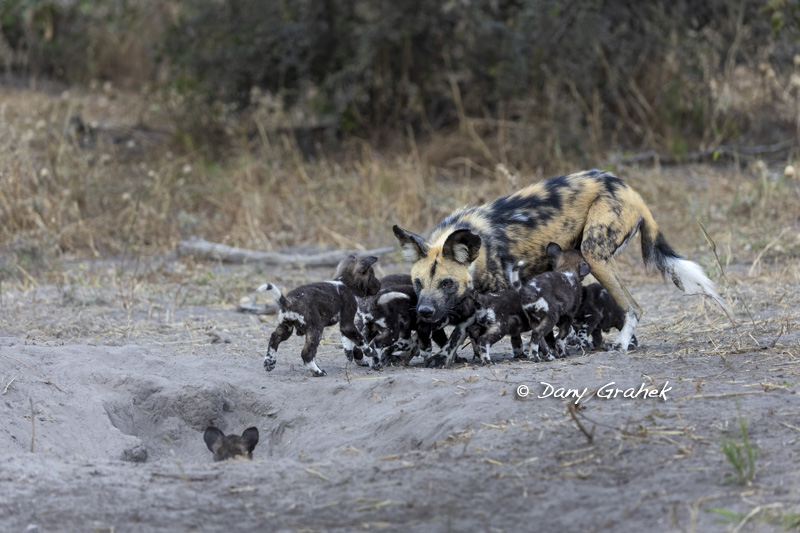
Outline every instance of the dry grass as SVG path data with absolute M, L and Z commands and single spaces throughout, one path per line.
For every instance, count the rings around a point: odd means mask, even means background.
M 491 143 L 476 148 L 474 136 L 437 138 L 420 147 L 411 134 L 390 153 L 377 153 L 368 142 L 349 144 L 343 153 L 304 159 L 291 135 L 271 136 L 263 115 L 255 113 L 239 127 L 261 133 L 248 137 L 228 127 L 232 147 L 223 159 L 212 162 L 204 151 L 188 149 L 170 134 L 168 117 L 172 104 L 104 86 L 81 93 L 50 94 L 1 88 L 4 103 L 0 111 L 0 158 L 3 162 L 0 196 L 0 241 L 7 250 L 0 262 L 4 277 L 24 278 L 59 256 L 68 255 L 103 257 L 141 252 L 158 253 L 172 250 L 179 239 L 198 234 L 209 240 L 267 250 L 304 243 L 347 248 L 378 246 L 394 243 L 390 228 L 394 223 L 423 233 L 456 207 L 486 201 L 546 176 L 529 169 L 509 172 L 490 167 L 467 154 L 488 150 L 495 162 L 504 159 Z M 797 226 L 800 198 L 797 181 L 787 181 L 778 167 L 774 176 L 762 167 L 741 171 L 720 167 L 696 166 L 659 169 L 619 167 L 614 170 L 641 191 L 671 243 L 683 252 L 696 257 L 711 271 L 718 268 L 695 221 L 702 221 L 717 244 L 724 267 L 750 262 L 757 272 L 775 258 L 798 255 L 800 248 Z M 62 132 L 75 113 L 100 127 L 95 147 L 80 148 Z M 136 127 L 145 123 L 156 131 Z

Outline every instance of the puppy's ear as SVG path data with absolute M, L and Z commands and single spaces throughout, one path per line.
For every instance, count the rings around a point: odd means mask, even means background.
M 209 426 L 204 433 L 204 440 L 208 448 L 212 453 L 216 453 L 216 451 L 219 447 L 221 443 L 221 439 L 225 436 L 223 432 L 217 428 L 213 426 Z
M 252 427 L 245 429 L 242 435 L 242 440 L 247 450 L 251 455 L 259 440 L 259 433 L 257 427 Z
M 353 263 L 357 260 L 354 255 L 350 255 L 345 258 L 341 260 L 337 266 L 336 270 L 334 274 L 333 279 L 338 279 L 344 273 L 348 271 L 352 271 L 353 267 Z
M 366 273 L 372 265 L 378 261 L 378 258 L 374 256 L 369 256 L 363 258 L 359 260 L 358 266 L 356 270 L 357 273 L 362 274 Z
M 467 229 L 462 229 L 453 232 L 447 238 L 443 246 L 442 251 L 443 257 L 453 260 L 460 264 L 467 266 L 474 262 L 478 255 L 482 244 L 480 236 Z
M 425 240 L 420 236 L 405 230 L 394 224 L 393 229 L 394 234 L 400 243 L 401 247 L 402 255 L 403 260 L 408 262 L 413 263 L 427 256 L 428 250 L 428 246 Z
M 579 265 L 578 266 L 578 273 L 581 278 L 582 278 L 586 276 L 591 272 L 591 268 L 589 264 L 585 261 L 581 261 Z
M 561 256 L 562 252 L 562 248 L 557 243 L 551 242 L 546 246 L 546 256 L 552 260 L 555 261 Z

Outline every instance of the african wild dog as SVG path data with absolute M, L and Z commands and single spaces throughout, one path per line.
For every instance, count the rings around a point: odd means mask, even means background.
M 356 298 L 374 295 L 380 287 L 380 282 L 375 276 L 372 266 L 378 259 L 372 256 L 359 259 L 351 255 L 340 263 L 332 280 L 302 285 L 284 296 L 273 284 L 264 284 L 257 290 L 272 292 L 279 304 L 278 324 L 271 336 L 263 364 L 267 372 L 273 371 L 276 363 L 275 353 L 282 342 L 289 338 L 294 329 L 298 335 L 306 335 L 306 342 L 301 354 L 305 366 L 316 377 L 325 376 L 326 372 L 318 367 L 315 359 L 318 346 L 321 340 L 324 328 L 339 323 L 341 334 L 355 344 L 354 357 L 361 366 L 369 366 L 377 370 L 381 365 L 375 350 L 367 344 L 363 336 L 354 323 L 357 307 Z
M 521 277 L 526 280 L 549 269 L 544 247 L 554 241 L 564 249 L 577 249 L 582 252 L 595 277 L 625 311 L 625 323 L 612 348 L 626 351 L 642 311 L 623 284 L 614 257 L 638 231 L 641 235 L 642 256 L 646 264 L 653 264 L 680 289 L 687 293 L 705 293 L 726 306 L 698 265 L 681 257 L 668 244 L 640 195 L 623 181 L 607 172 L 592 170 L 541 181 L 507 196 L 477 207 L 459 209 L 441 222 L 428 240 L 394 225 L 393 230 L 400 243 L 404 259 L 412 263 L 411 273 L 419 297 L 417 311 L 421 320 L 433 322 L 442 320 L 467 291 L 490 292 L 505 289 L 511 268 L 520 260 L 526 261 Z M 436 363 L 449 364 L 453 354 L 449 354 Z
M 213 426 L 209 426 L 204 433 L 204 440 L 209 450 L 213 453 L 214 461 L 223 461 L 239 457 L 252 459 L 252 453 L 259 440 L 259 433 L 256 427 L 247 428 L 240 436 L 234 434 L 226 436 L 221 430 Z
M 612 327 L 621 330 L 624 325 L 624 312 L 605 289 L 598 282 L 583 287 L 582 301 L 575 317 L 574 324 L 577 331 L 577 338 L 582 348 L 587 349 L 601 348 L 602 344 L 602 332 L 608 332 Z M 638 342 L 634 334 L 631 339 L 631 346 L 637 346 Z
M 407 365 L 414 356 L 430 351 L 431 342 L 436 342 L 439 347 L 444 346 L 448 339 L 444 330 L 440 328 L 433 328 L 428 324 L 420 325 L 416 313 L 417 297 L 409 274 L 390 274 L 381 279 L 381 289 L 373 296 L 359 299 L 359 308 L 356 323 L 368 343 L 375 348 L 383 350 L 381 360 L 384 364 Z M 342 339 L 348 357 L 352 359 L 352 342 Z
M 370 343 L 378 332 L 376 322 L 380 322 L 381 317 L 376 318 L 373 314 L 375 310 L 374 303 L 378 295 L 377 294 L 366 297 L 357 297 L 358 307 L 354 323 L 360 332 L 364 335 L 367 342 Z M 390 274 L 380 279 L 380 285 L 379 292 L 396 288 L 413 287 L 409 274 Z M 354 344 L 346 337 L 342 337 L 341 341 L 348 360 L 353 361 Z M 414 295 L 414 307 L 416 304 L 416 295 Z
M 542 361 L 539 352 L 544 349 L 544 359 L 553 360 L 552 350 L 557 348 L 557 357 L 566 357 L 566 340 L 571 331 L 573 319 L 581 303 L 583 278 L 590 273 L 590 267 L 576 250 L 562 251 L 557 243 L 549 243 L 546 249 L 546 255 L 552 259 L 555 270 L 537 275 L 525 284 L 519 281 L 519 268 L 523 266 L 523 261 L 519 262 L 512 271 L 511 283 L 520 293 L 521 303 L 530 323 L 532 331 L 531 342 L 531 358 L 537 361 Z M 554 342 L 554 347 L 550 343 L 554 326 L 558 328 L 558 336 Z
M 476 305 L 475 323 L 468 330 L 474 348 L 483 362 L 492 362 L 489 353 L 490 347 L 507 335 L 511 336 L 511 341 L 514 358 L 525 357 L 521 334 L 531 330 L 531 325 L 525 312 L 522 307 L 522 301 L 519 292 L 514 288 L 502 290 L 496 293 L 475 293 L 474 298 Z

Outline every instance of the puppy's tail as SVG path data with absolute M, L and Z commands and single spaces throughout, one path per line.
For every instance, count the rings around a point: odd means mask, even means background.
M 270 292 L 274 298 L 279 304 L 282 307 L 284 307 L 286 302 L 285 298 L 280 291 L 275 285 L 268 283 L 259 286 L 256 292 Z
M 697 264 L 684 258 L 672 249 L 661 232 L 656 229 L 652 217 L 643 217 L 641 236 L 642 254 L 644 262 L 648 266 L 654 265 L 662 274 L 665 280 L 670 279 L 681 290 L 687 294 L 704 294 L 713 298 L 729 315 L 733 314 L 727 303 L 717 292 L 712 281 L 704 274 L 702 268 Z M 648 224 L 648 218 L 652 223 Z

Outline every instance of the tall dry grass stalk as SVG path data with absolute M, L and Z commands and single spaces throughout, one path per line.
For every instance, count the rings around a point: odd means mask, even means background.
M 178 240 L 195 234 L 210 240 L 254 248 L 275 249 L 298 244 L 314 244 L 348 248 L 381 246 L 394 243 L 390 227 L 395 223 L 423 234 L 458 206 L 485 202 L 545 176 L 531 169 L 490 168 L 483 160 L 470 159 L 472 136 L 434 137 L 421 144 L 409 129 L 402 147 L 380 153 L 368 142 L 351 143 L 339 153 L 304 157 L 291 134 L 268 136 L 265 124 L 256 124 L 263 134 L 251 137 L 230 133 L 233 147 L 224 159 L 211 160 L 203 150 L 190 150 L 169 134 L 163 106 L 145 98 L 107 88 L 84 94 L 49 95 L 37 92 L 0 89 L 0 241 L 7 252 L 1 266 L 8 273 L 62 253 L 103 256 L 142 251 L 161 252 L 173 249 Z M 800 203 L 797 182 L 765 174 L 698 166 L 656 170 L 618 168 L 618 173 L 642 193 L 671 243 L 686 253 L 708 252 L 694 221 L 700 219 L 730 260 L 751 260 L 770 242 L 769 254 L 794 254 L 800 249 L 796 232 L 786 231 L 777 242 L 772 242 L 781 229 L 796 224 Z M 63 133 L 73 114 L 80 114 L 86 122 L 99 121 L 93 146 L 83 148 Z M 495 162 L 504 159 L 501 143 L 490 142 L 479 149 L 493 151 Z M 155 126 L 155 130 L 131 126 L 142 122 Z

